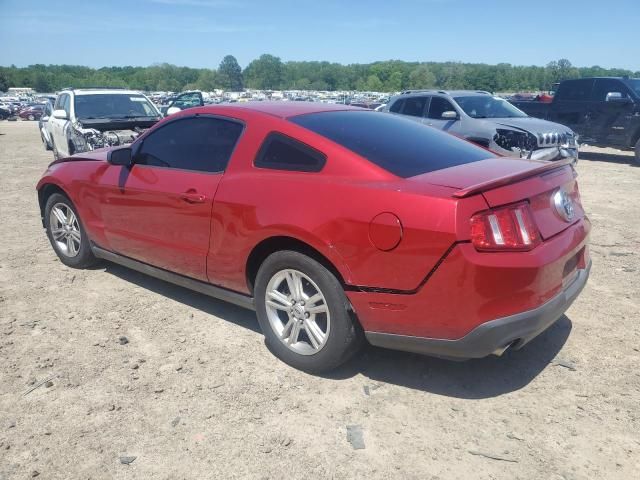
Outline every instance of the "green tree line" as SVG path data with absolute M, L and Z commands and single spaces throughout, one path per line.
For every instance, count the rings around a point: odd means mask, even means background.
M 640 72 L 621 69 L 607 69 L 599 67 L 575 67 L 566 58 L 551 62 L 545 66 L 518 66 L 505 63 L 494 65 L 476 63 L 381 61 L 368 64 L 342 64 L 318 61 L 283 61 L 276 56 L 265 54 L 252 61 L 243 71 L 233 56 L 227 55 L 216 69 L 182 67 L 169 64 L 159 64 L 146 67 L 110 67 L 94 68 L 70 65 L 31 65 L 27 67 L 0 67 L 0 90 L 5 92 L 8 87 L 31 87 L 40 92 L 54 92 L 66 87 L 122 87 L 150 91 L 179 91 L 189 89 L 209 91 L 219 88 L 227 90 L 240 90 L 245 87 L 259 89 L 348 90 L 391 92 L 412 88 L 478 89 L 496 92 L 529 91 L 547 90 L 554 83 L 564 79 L 594 76 L 640 76 Z

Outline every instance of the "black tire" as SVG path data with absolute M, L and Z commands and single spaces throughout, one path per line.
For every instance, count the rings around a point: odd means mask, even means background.
M 636 165 L 640 166 L 640 138 L 639 138 L 635 145 L 634 149 L 635 157 L 635 161 Z
M 55 252 L 62 263 L 70 267 L 79 269 L 89 267 L 96 264 L 98 260 L 93 254 L 90 247 L 90 241 L 76 208 L 68 197 L 59 193 L 53 193 L 47 200 L 44 212 L 44 220 L 47 236 Z M 52 228 L 51 211 L 55 205 L 63 205 L 71 210 L 77 219 L 77 224 L 80 235 L 80 244 L 76 255 L 70 256 L 64 252 L 52 234 Z
M 341 285 L 334 275 L 316 260 L 295 251 L 281 251 L 272 254 L 260 265 L 255 284 L 255 296 L 258 321 L 265 336 L 265 341 L 270 351 L 277 357 L 294 368 L 309 372 L 317 373 L 332 370 L 345 362 L 355 354 L 363 344 L 364 335 Z M 306 355 L 298 353 L 289 348 L 274 330 L 269 320 L 266 304 L 266 293 L 269 282 L 280 271 L 294 269 L 304 274 L 315 283 L 323 295 L 330 314 L 331 324 L 325 343 L 320 350 L 315 353 Z

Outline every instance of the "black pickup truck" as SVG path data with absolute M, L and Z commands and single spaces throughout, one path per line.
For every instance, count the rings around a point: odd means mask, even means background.
M 640 165 L 640 79 L 605 77 L 607 78 L 585 78 L 561 82 L 551 103 L 545 103 L 534 101 L 512 101 L 515 106 L 529 115 L 559 123 L 569 127 L 579 135 L 580 142 L 605 147 L 611 147 L 628 150 L 635 150 L 635 161 Z

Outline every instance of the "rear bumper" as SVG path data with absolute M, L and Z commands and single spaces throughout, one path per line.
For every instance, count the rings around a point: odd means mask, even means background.
M 481 358 L 496 352 L 502 352 L 504 348 L 513 344 L 512 348 L 519 349 L 548 328 L 560 318 L 578 296 L 586 283 L 590 272 L 591 262 L 585 268 L 578 270 L 575 279 L 556 296 L 537 308 L 524 312 L 488 321 L 479 325 L 463 337 L 455 340 L 430 338 L 375 332 L 365 332 L 367 340 L 373 345 L 386 348 L 448 358 L 459 359 Z

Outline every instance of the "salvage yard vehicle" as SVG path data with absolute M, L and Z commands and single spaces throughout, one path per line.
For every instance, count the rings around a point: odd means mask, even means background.
M 199 91 L 188 91 L 177 95 L 169 100 L 169 103 L 160 108 L 161 113 L 166 116 L 171 115 L 186 109 L 204 106 L 205 105 L 202 93 Z
M 470 141 L 505 156 L 542 160 L 557 160 L 567 158 L 578 161 L 578 148 L 576 135 L 569 128 L 557 123 L 532 118 L 505 100 L 482 91 L 450 91 L 414 90 L 405 92 L 392 98 L 383 111 L 403 115 L 418 122 L 440 129 Z
M 18 115 L 21 119 L 26 120 L 34 121 L 35 120 L 39 120 L 42 115 L 43 115 L 45 106 L 44 104 L 37 104 L 28 107 L 20 111 Z
M 342 105 L 304 102 L 249 102 L 190 109 L 167 117 L 127 146 L 87 152 L 52 162 L 37 185 L 42 222 L 55 253 L 66 266 L 83 268 L 105 259 L 243 307 L 254 308 L 270 351 L 293 367 L 316 372 L 335 368 L 356 352 L 366 338 L 373 345 L 456 359 L 478 358 L 522 347 L 560 318 L 586 284 L 591 264 L 586 243 L 591 226 L 582 208 L 574 169 L 569 159 L 553 162 L 503 158 L 468 142 L 404 118 Z
M 13 113 L 11 109 L 8 105 L 0 104 L 0 120 L 5 120 L 7 119 L 13 115 Z
M 604 77 L 602 78 L 585 78 L 561 82 L 551 103 L 533 102 L 511 102 L 516 106 L 532 116 L 559 122 L 569 126 L 579 134 L 582 142 L 597 146 L 634 150 L 636 163 L 640 164 L 640 79 Z
M 68 89 L 62 91 L 57 97 L 50 120 L 49 130 L 51 134 L 52 147 L 55 158 L 93 150 L 99 148 L 129 144 L 161 118 L 160 113 L 147 97 L 136 91 L 113 89 Z

